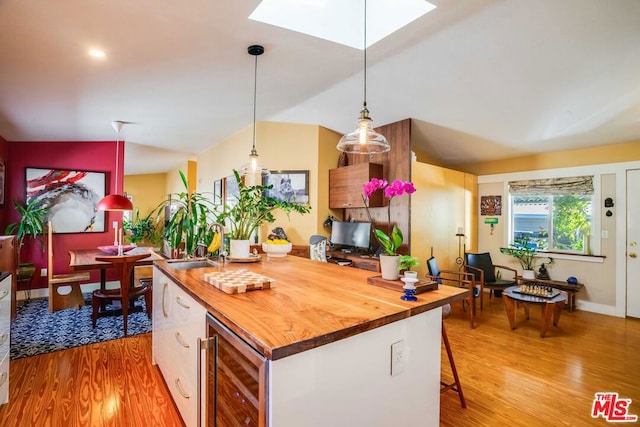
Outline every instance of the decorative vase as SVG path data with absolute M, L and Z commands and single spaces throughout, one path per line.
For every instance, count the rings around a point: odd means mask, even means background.
M 398 270 L 399 264 L 399 255 L 380 255 L 380 266 L 381 270 L 382 278 L 386 280 L 399 280 L 399 274 Z
M 535 279 L 535 271 L 533 270 L 523 270 L 523 274 L 522 275 L 523 279 Z
M 235 258 L 249 258 L 250 254 L 250 240 L 230 240 L 230 257 Z

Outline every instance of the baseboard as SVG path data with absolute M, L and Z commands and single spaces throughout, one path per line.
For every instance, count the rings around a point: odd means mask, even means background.
M 30 299 L 41 298 L 48 298 L 49 294 L 48 288 L 40 288 L 36 289 L 33 289 L 29 291 L 23 290 L 17 292 L 16 297 L 17 301 L 29 299 L 27 296 L 28 292 L 30 292 Z M 82 293 L 90 293 L 95 290 L 100 288 L 100 282 L 91 283 L 81 284 L 81 289 Z M 106 283 L 106 288 L 110 289 L 119 288 L 119 281 L 111 281 Z
M 594 303 L 586 301 L 582 301 L 576 298 L 576 309 L 592 312 L 600 314 L 612 316 L 616 316 L 616 307 L 612 306 Z

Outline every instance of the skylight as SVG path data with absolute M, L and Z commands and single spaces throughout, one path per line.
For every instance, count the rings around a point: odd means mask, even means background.
M 249 17 L 250 19 L 320 38 L 359 49 L 363 48 L 363 14 L 364 6 L 363 1 L 341 0 L 263 0 Z M 436 6 L 424 0 L 368 0 L 367 7 L 367 48 L 401 28 L 434 9 Z

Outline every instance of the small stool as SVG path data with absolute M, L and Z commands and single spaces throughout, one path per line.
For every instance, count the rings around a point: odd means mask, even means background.
M 454 379 L 454 382 L 449 384 L 441 381 L 441 393 L 443 393 L 450 389 L 458 393 L 462 407 L 466 409 L 466 403 L 461 386 L 452 353 L 444 324 L 444 320 L 450 316 L 451 312 L 451 308 L 450 304 L 447 304 L 442 307 L 442 339 L 444 343 Z

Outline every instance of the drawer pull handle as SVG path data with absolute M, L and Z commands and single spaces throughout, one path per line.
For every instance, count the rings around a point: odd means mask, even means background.
M 182 302 L 182 300 L 180 296 L 177 296 L 176 298 L 176 302 L 183 307 L 187 309 L 190 309 L 190 305 L 186 304 L 187 303 Z
M 0 300 L 1 300 L 6 297 L 9 293 L 9 291 L 5 290 L 4 291 L 3 290 L 1 294 L 0 292 Z
M 2 372 L 2 374 L 0 374 L 0 387 L 2 387 L 5 383 L 7 380 L 8 376 L 8 372 Z
M 180 332 L 175 332 L 175 337 L 179 344 L 185 348 L 190 348 L 190 345 L 186 342 L 184 340 Z
M 178 391 L 180 395 L 186 399 L 190 399 L 190 395 L 183 390 L 181 383 L 180 378 L 176 378 L 175 380 L 175 384 Z
M 8 340 L 9 336 L 7 333 L 3 333 L 0 337 L 0 346 L 2 345 Z
M 168 289 L 168 283 L 165 282 L 163 285 L 162 298 L 162 309 L 163 315 L 166 319 L 169 315 L 168 312 L 166 309 L 165 301 L 166 301 L 165 297 L 167 289 Z

